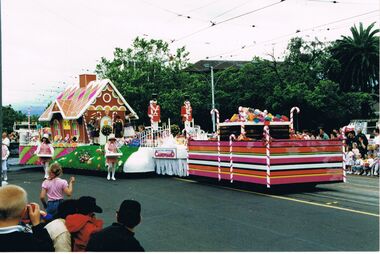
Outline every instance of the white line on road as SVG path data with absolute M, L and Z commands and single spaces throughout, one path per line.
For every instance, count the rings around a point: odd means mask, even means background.
M 302 200 L 293 198 L 275 195 L 262 193 L 258 192 L 244 190 L 227 187 L 223 186 L 219 186 L 219 187 L 230 190 L 247 193 L 259 195 L 274 198 L 291 201 L 310 205 L 318 206 L 322 207 L 335 209 L 355 213 L 372 216 L 376 217 L 380 217 L 379 214 L 371 213 L 352 209 L 340 207 L 329 205 Z M 181 181 L 196 183 L 196 181 L 192 180 L 178 178 L 174 178 Z

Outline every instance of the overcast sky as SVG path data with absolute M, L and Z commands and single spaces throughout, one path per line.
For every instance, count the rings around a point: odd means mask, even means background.
M 322 41 L 331 41 L 350 34 L 349 27 L 362 22 L 366 25 L 379 20 L 379 0 L 338 0 L 336 4 L 328 0 L 287 0 L 283 2 L 277 0 L 148 0 L 3 0 L 1 8 L 3 67 L 3 105 L 11 104 L 17 107 L 21 105 L 44 106 L 60 92 L 65 86 L 77 83 L 77 75 L 86 72 L 93 72 L 97 62 L 102 56 L 111 58 L 115 47 L 127 48 L 136 36 L 173 41 L 170 46 L 173 51 L 178 47 L 185 46 L 190 53 L 190 61 L 195 62 L 202 59 L 248 60 L 255 56 L 265 57 L 274 50 L 275 55 L 281 57 L 290 38 L 299 35 L 308 40 L 317 37 Z M 211 21 L 217 25 L 211 27 Z

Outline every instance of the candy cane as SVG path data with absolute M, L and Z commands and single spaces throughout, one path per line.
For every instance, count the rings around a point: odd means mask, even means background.
M 88 129 L 86 117 L 87 117 L 87 111 L 85 114 L 85 117 L 83 117 L 83 120 L 86 130 L 89 142 L 91 142 L 91 139 L 90 134 Z
M 266 124 L 264 127 L 264 133 L 263 133 L 266 140 L 266 159 L 267 167 L 266 172 L 267 188 L 270 188 L 270 141 L 269 128 Z
M 115 117 L 115 116 L 117 113 L 115 110 L 112 114 L 112 123 L 114 123 Z
M 218 179 L 220 182 L 221 178 L 221 167 L 220 150 L 220 136 L 219 121 L 220 119 L 219 112 L 216 108 L 212 109 L 210 113 L 213 114 L 214 112 L 216 113 L 217 129 L 217 141 L 218 159 Z
M 343 182 L 346 183 L 346 163 L 345 159 L 346 159 L 345 155 L 345 151 L 344 147 L 345 141 L 344 131 L 342 128 L 341 132 L 342 140 L 342 154 L 343 162 L 342 160 L 343 166 L 342 164 L 343 172 Z
M 296 111 L 297 111 L 297 115 L 300 111 L 301 110 L 297 107 L 293 107 L 290 111 L 290 132 L 292 133 L 294 132 L 293 119 L 293 112 Z
M 111 123 L 113 130 L 111 131 L 115 134 L 116 134 L 115 131 L 115 129 L 113 125 L 115 121 L 115 116 L 117 113 L 115 110 L 112 114 L 112 123 Z
M 230 182 L 233 183 L 233 167 L 232 152 L 232 140 L 237 138 L 236 137 L 234 134 L 231 134 L 229 137 L 230 153 Z

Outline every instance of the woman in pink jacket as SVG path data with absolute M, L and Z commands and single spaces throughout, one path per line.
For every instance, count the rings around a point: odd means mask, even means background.
M 41 142 L 38 146 L 35 152 L 36 155 L 39 156 L 39 159 L 41 163 L 44 167 L 45 174 L 44 178 L 47 179 L 49 176 L 48 172 L 49 164 L 49 163 L 52 158 L 54 154 L 54 149 L 49 140 L 49 136 L 48 134 L 44 134 L 41 140 Z

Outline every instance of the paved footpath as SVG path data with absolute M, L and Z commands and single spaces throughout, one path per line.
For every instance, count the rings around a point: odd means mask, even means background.
M 90 172 L 86 175 L 66 170 L 63 178 L 68 179 L 72 175 L 76 176 L 73 198 L 77 198 L 83 195 L 90 195 L 97 198 L 97 202 L 105 211 L 97 217 L 104 219 L 106 226 L 115 220 L 115 211 L 123 199 L 135 199 L 142 203 L 142 224 L 136 228 L 136 236 L 147 251 L 379 251 L 379 177 L 348 176 L 348 183 L 321 185 L 310 191 L 289 189 L 284 189 L 268 191 L 251 185 L 226 183 L 220 184 L 215 181 L 190 178 L 182 179 L 174 177 L 157 176 L 153 174 L 132 176 L 117 175 L 117 181 L 107 181 L 104 173 Z M 38 201 L 43 174 L 41 168 L 28 169 L 12 166 L 9 176 L 9 183 L 20 185 L 28 191 L 30 201 Z

